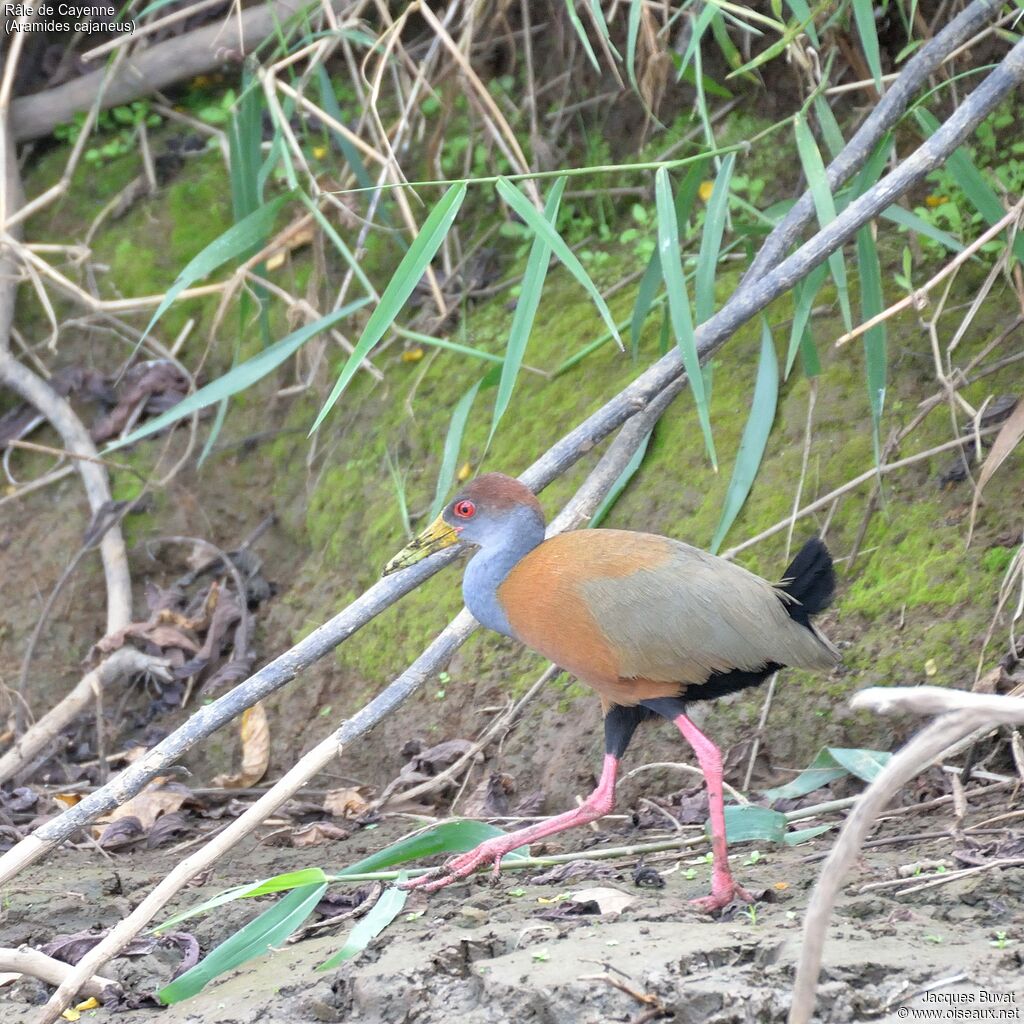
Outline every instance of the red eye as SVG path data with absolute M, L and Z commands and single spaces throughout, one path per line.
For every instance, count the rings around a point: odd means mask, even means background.
M 472 501 L 464 499 L 456 502 L 453 508 L 454 513 L 458 518 L 467 519 L 472 517 L 476 511 L 475 505 Z

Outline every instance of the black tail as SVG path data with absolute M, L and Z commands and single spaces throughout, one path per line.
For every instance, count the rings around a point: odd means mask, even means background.
M 814 537 L 807 541 L 792 561 L 779 585 L 780 589 L 800 603 L 786 605 L 793 619 L 807 626 L 809 617 L 826 609 L 832 601 L 836 587 L 836 580 L 832 557 L 821 538 Z

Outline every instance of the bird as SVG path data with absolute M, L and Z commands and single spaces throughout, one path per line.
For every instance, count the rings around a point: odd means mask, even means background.
M 464 570 L 462 589 L 466 607 L 481 624 L 536 651 L 598 692 L 604 712 L 605 754 L 597 788 L 580 806 L 508 835 L 497 836 L 405 885 L 435 891 L 491 863 L 496 877 L 503 857 L 513 850 L 574 827 L 593 822 L 612 811 L 619 764 L 638 726 L 647 719 L 668 719 L 695 752 L 707 787 L 713 860 L 711 894 L 690 902 L 709 914 L 751 896 L 731 875 L 726 840 L 721 752 L 687 714 L 690 703 L 718 698 L 762 683 L 782 667 L 828 670 L 840 662 L 839 652 L 810 619 L 830 604 L 837 586 L 833 562 L 825 544 L 816 536 L 806 542 L 776 585 L 734 563 L 683 542 L 656 534 L 605 528 L 573 530 L 547 538 L 544 512 L 534 493 L 520 481 L 500 473 L 486 473 L 467 483 L 433 522 L 385 566 L 386 576 L 454 544 L 477 548 Z

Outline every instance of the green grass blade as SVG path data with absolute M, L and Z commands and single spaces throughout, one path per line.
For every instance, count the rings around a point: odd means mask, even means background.
M 587 55 L 595 70 L 600 74 L 601 70 L 600 64 L 594 51 L 585 29 L 575 9 L 575 4 L 574 0 L 565 0 L 565 5 L 569 19 L 582 44 Z
M 647 267 L 639 285 L 630 324 L 632 354 L 635 360 L 638 354 L 640 334 L 663 279 L 659 254 L 656 250 L 651 256 Z M 692 208 L 709 162 L 709 157 L 697 161 L 690 166 L 682 182 L 676 192 L 675 207 L 677 225 L 684 225 L 688 222 Z
M 411 540 L 414 536 L 411 526 L 408 510 L 405 481 L 405 475 L 400 469 L 389 449 L 385 449 L 385 459 L 389 474 L 395 494 L 398 507 L 400 521 L 407 540 Z
M 279 874 L 255 883 L 234 886 L 187 910 L 172 916 L 153 929 L 154 933 L 161 933 L 186 920 L 203 914 L 235 900 L 258 897 L 314 884 L 327 883 L 328 877 L 320 867 L 313 867 Z
M 617 60 L 621 61 L 621 55 L 613 43 L 608 25 L 602 9 L 600 0 L 590 0 L 590 7 L 599 33 L 611 52 Z
M 456 475 L 459 453 L 466 424 L 473 404 L 483 379 L 471 386 L 460 399 L 453 410 L 447 434 L 445 438 L 441 463 L 436 486 L 435 497 L 428 515 L 432 521 L 441 511 Z
M 688 44 L 683 54 L 678 69 L 678 77 L 682 78 L 683 74 L 689 67 L 690 63 L 698 52 L 703 36 L 709 27 L 717 12 L 716 8 L 713 3 L 705 3 L 693 23 Z
M 302 886 L 291 891 L 274 905 L 211 951 L 201 962 L 157 992 L 157 999 L 165 1005 L 172 1005 L 194 996 L 210 981 L 219 975 L 278 946 L 303 923 L 313 911 L 327 887 L 325 883 Z
M 351 930 L 342 948 L 335 954 L 317 968 L 318 971 L 326 971 L 357 955 L 365 949 L 369 942 L 390 925 L 405 906 L 409 892 L 393 885 L 385 890 L 371 909 Z
M 817 93 L 813 100 L 813 105 L 822 134 L 831 157 L 836 158 L 845 146 L 845 140 L 835 115 L 827 101 L 821 93 Z
M 514 312 L 487 443 L 489 447 L 499 423 L 507 409 L 518 377 L 541 298 L 550 260 L 551 249 L 546 240 L 538 233 L 534 238 L 528 258 L 519 297 Z M 554 231 L 556 225 L 558 212 L 567 177 L 557 178 L 545 204 L 544 218 Z
M 631 0 L 627 33 L 627 51 L 626 60 L 628 77 L 634 91 L 639 97 L 641 94 L 636 75 L 635 56 L 643 9 L 644 0 Z
M 849 774 L 869 783 L 873 781 L 893 756 L 889 752 L 858 748 L 843 748 L 827 747 L 821 749 L 808 767 L 787 784 L 764 791 L 763 796 L 770 801 L 798 798 Z
M 139 346 L 181 292 L 196 282 L 208 276 L 230 260 L 241 258 L 270 233 L 277 213 L 290 195 L 282 195 L 268 202 L 234 224 L 197 254 L 182 270 L 161 301 L 139 340 Z
M 372 189 L 376 184 L 368 171 L 359 151 L 346 136 L 333 130 L 328 126 L 327 130 L 331 139 L 352 169 L 360 188 Z M 345 118 L 337 102 L 328 72 L 321 62 L 317 67 L 317 79 L 320 103 L 325 113 L 340 124 L 345 124 Z
M 391 326 L 432 261 L 449 230 L 465 198 L 467 187 L 466 182 L 459 182 L 449 188 L 429 214 L 384 291 L 378 304 L 368 320 L 352 353 L 347 360 L 328 398 L 319 412 L 310 430 L 310 434 L 316 431 L 358 370 L 360 364 Z
M 794 287 L 794 314 L 784 372 L 784 379 L 788 379 L 797 355 L 807 332 L 814 301 L 823 283 L 827 266 L 823 263 L 814 268 L 807 276 Z
M 852 0 L 854 18 L 861 41 L 863 51 L 873 78 L 877 91 L 882 92 L 882 72 L 879 45 L 874 15 L 875 6 L 872 0 Z
M 640 467 L 644 458 L 653 433 L 653 429 L 647 433 L 608 493 L 602 501 L 587 524 L 587 528 L 597 528 L 606 517 Z
M 228 132 L 230 179 L 234 219 L 237 223 L 256 211 L 261 203 L 258 172 L 262 158 L 262 123 L 263 95 L 254 79 L 247 75 L 239 98 L 232 113 Z
M 499 828 L 481 821 L 461 820 L 449 820 L 411 837 L 396 842 L 341 870 L 334 876 L 334 880 L 343 880 L 348 876 L 364 874 L 411 861 L 439 855 L 467 852 L 488 839 L 509 834 Z M 527 856 L 527 847 L 523 846 L 506 856 L 513 858 Z
M 107 446 L 103 451 L 110 452 L 134 443 L 158 431 L 207 406 L 223 400 L 249 387 L 270 373 L 310 339 L 368 303 L 369 299 L 361 298 L 338 309 L 324 317 L 300 328 L 247 361 L 237 365 L 222 376 L 201 388 L 162 414 L 149 421 L 126 437 Z
M 437 348 L 498 365 L 502 365 L 504 361 L 502 356 L 445 339 L 435 337 L 403 327 L 396 327 L 396 332 L 401 336 L 428 346 Z
M 866 364 L 866 379 L 872 422 L 873 439 L 876 464 L 881 461 L 880 428 L 886 391 L 886 370 L 887 364 L 885 323 L 881 322 L 864 333 L 863 342 Z M 860 275 L 861 309 L 862 321 L 866 321 L 882 312 L 884 305 L 880 263 L 870 224 L 866 224 L 857 232 L 856 243 Z
M 727 840 L 729 844 L 746 841 L 765 841 L 784 844 L 787 825 L 786 817 L 780 812 L 751 804 L 741 805 L 728 805 L 724 808 Z
M 703 323 L 713 315 L 715 303 L 715 278 L 728 211 L 730 181 L 735 163 L 735 153 L 730 153 L 723 160 L 708 202 L 695 279 L 695 310 L 697 324 Z
M 786 0 L 788 6 L 798 20 L 802 24 L 807 35 L 816 49 L 820 49 L 820 43 L 811 11 L 805 0 Z
M 963 252 L 964 246 L 951 235 L 936 227 L 913 212 L 902 207 L 894 204 L 881 212 L 880 216 L 915 233 L 930 238 L 954 253 Z
M 606 303 L 579 260 L 553 227 L 519 190 L 505 178 L 499 178 L 496 187 L 499 195 L 522 219 L 536 235 L 543 237 L 550 249 L 577 280 L 586 289 L 620 348 L 625 350 L 617 326 Z
M 712 465 L 717 472 L 717 462 L 711 428 L 707 396 L 693 332 L 692 318 L 684 278 L 676 217 L 669 176 L 666 167 L 661 167 L 656 171 L 655 182 L 656 203 L 658 218 L 658 253 L 667 290 L 669 316 L 695 401 L 706 446 Z
M 771 333 L 766 319 L 762 327 L 762 341 L 752 406 L 742 436 L 733 472 L 726 495 L 721 516 L 710 547 L 711 553 L 716 553 L 748 497 L 763 457 L 776 413 L 779 383 L 778 363 Z
M 821 156 L 805 117 L 799 114 L 794 120 L 794 130 L 801 163 L 812 197 L 820 225 L 825 228 L 836 216 L 835 202 L 829 186 Z M 829 268 L 836 285 L 841 313 L 847 330 L 852 330 L 852 316 L 846 272 L 842 251 L 837 249 L 828 259 Z
M 968 200 L 989 225 L 996 223 L 1005 215 L 1006 211 L 1001 201 L 974 162 L 967 147 L 960 147 L 948 158 L 945 165 L 952 175 Z M 938 122 L 930 112 L 919 107 L 914 112 L 919 124 L 929 136 L 938 129 Z M 1013 251 L 1018 260 L 1024 262 L 1024 233 L 1018 232 L 1014 241 Z

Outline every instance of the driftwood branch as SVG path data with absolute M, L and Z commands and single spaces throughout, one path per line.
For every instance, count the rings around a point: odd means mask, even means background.
M 788 1018 L 789 1024 L 807 1024 L 813 1013 L 823 948 L 830 916 L 843 879 L 853 864 L 871 827 L 897 791 L 916 775 L 945 756 L 952 745 L 978 728 L 991 725 L 1024 723 L 1024 699 L 947 690 L 937 687 L 924 686 L 913 688 L 872 688 L 856 693 L 850 703 L 855 707 L 869 707 L 881 713 L 900 711 L 940 716 L 897 752 L 863 794 L 841 829 L 838 839 L 824 862 L 806 914 L 801 955 L 794 984 L 793 1000 Z
M 454 559 L 453 550 L 439 553 L 401 573 L 378 582 L 334 618 L 221 698 L 196 712 L 188 722 L 109 783 L 39 829 L 0 858 L 0 884 L 97 817 L 133 796 L 153 777 L 207 735 L 231 721 L 237 714 L 292 680 L 303 669 L 328 653 L 386 608 Z M 696 329 L 696 340 L 702 359 L 711 356 L 735 331 L 803 277 L 945 159 L 1010 91 L 1024 80 L 1024 43 L 1019 42 L 931 138 L 876 186 L 845 209 L 842 214 L 769 273 L 736 292 L 718 313 Z M 543 488 L 630 418 L 657 400 L 663 391 L 679 382 L 683 369 L 679 352 L 672 350 L 556 444 L 520 477 L 536 491 Z
M 281 25 L 302 11 L 314 11 L 322 5 L 311 0 L 276 0 L 248 7 L 238 15 L 155 45 L 123 61 L 113 74 L 102 68 L 47 91 L 16 99 L 11 105 L 11 124 L 15 141 L 23 141 L 47 135 L 57 125 L 71 120 L 75 114 L 89 109 L 98 91 L 104 87 L 103 109 L 128 103 L 183 80 L 204 73 L 229 61 L 237 62 L 253 50 Z
M 185 884 L 202 871 L 211 866 L 343 752 L 345 746 L 391 714 L 429 678 L 446 665 L 455 651 L 476 630 L 477 622 L 465 608 L 415 662 L 371 702 L 305 755 L 281 780 L 214 839 L 174 867 L 164 879 L 81 960 L 44 1007 L 36 1024 L 49 1024 L 57 1019 L 84 979 L 102 967 L 149 922 Z M 574 497 L 549 527 L 549 536 L 580 526 L 590 517 L 621 475 L 638 447 L 683 385 L 681 380 L 625 426 Z
M 52 985 L 58 986 L 75 971 L 75 967 L 31 948 L 0 948 L 0 973 L 16 973 L 30 976 Z M 121 990 L 120 984 L 114 980 L 93 974 L 78 985 L 74 995 L 78 994 L 99 999 Z

